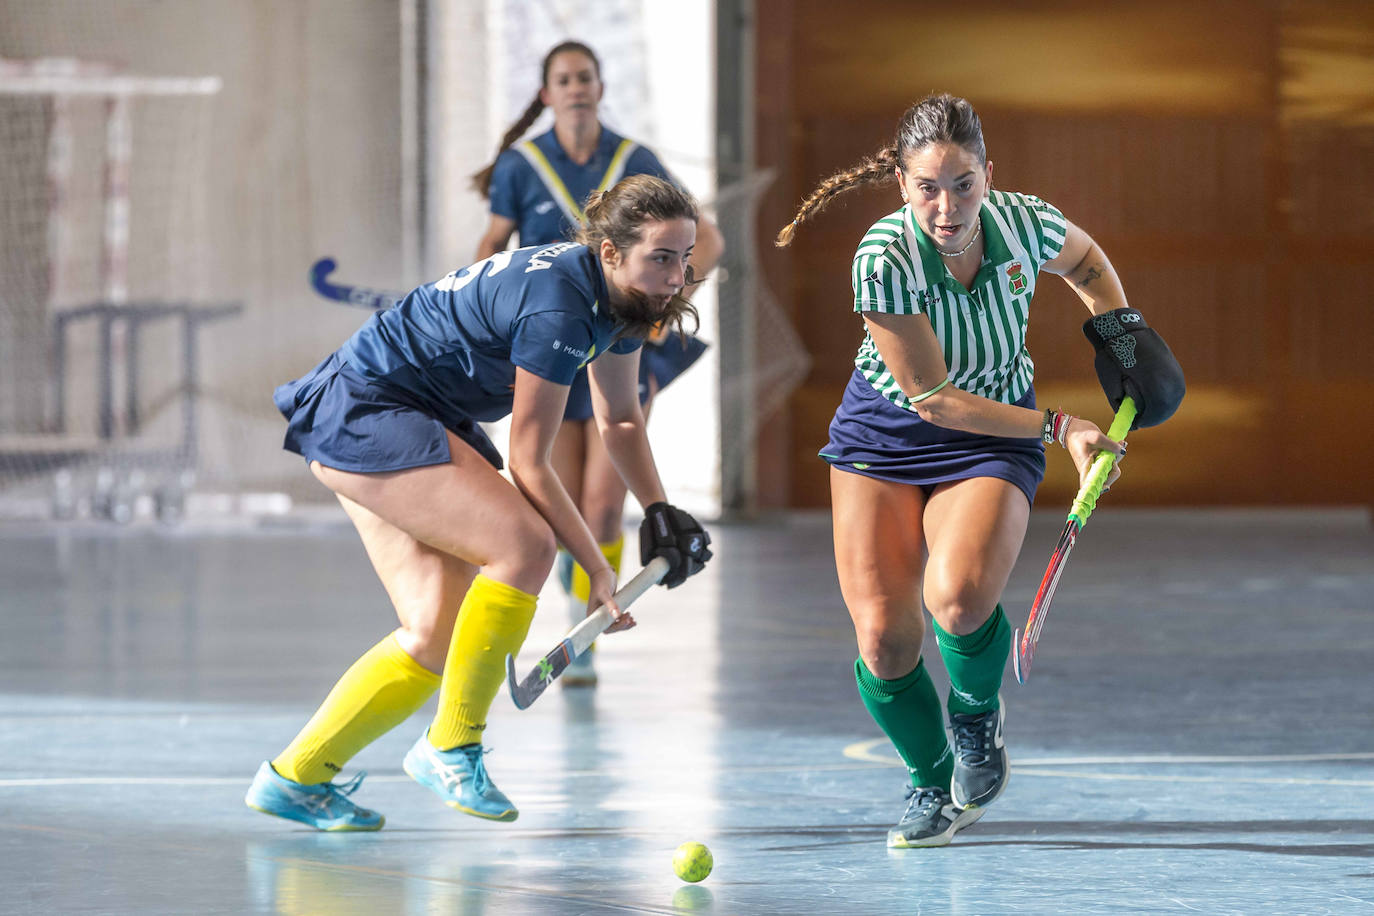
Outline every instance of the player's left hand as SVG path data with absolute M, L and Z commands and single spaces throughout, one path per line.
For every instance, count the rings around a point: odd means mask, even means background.
M 645 507 L 645 518 L 641 524 L 639 536 L 641 565 L 646 565 L 657 556 L 669 561 L 670 567 L 660 584 L 672 589 L 701 570 L 713 554 L 709 549 L 710 536 L 691 515 L 665 502 L 658 502 Z

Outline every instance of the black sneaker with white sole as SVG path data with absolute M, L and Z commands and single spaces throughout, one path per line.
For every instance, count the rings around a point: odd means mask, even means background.
M 1007 785 L 1009 768 L 1008 757 L 1003 738 L 1003 722 L 1006 708 L 999 697 L 999 708 L 983 714 L 955 714 L 950 716 L 955 758 L 951 791 L 954 804 L 963 809 L 983 808 L 999 796 Z
M 939 787 L 907 787 L 908 805 L 902 818 L 896 826 L 888 832 L 887 843 L 888 848 L 915 848 L 947 845 L 957 831 L 977 820 L 983 813 L 982 809 L 960 809 L 953 802 L 948 791 Z

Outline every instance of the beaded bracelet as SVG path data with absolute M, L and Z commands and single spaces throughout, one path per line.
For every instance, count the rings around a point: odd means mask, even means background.
M 1067 414 L 1060 412 L 1056 412 L 1056 419 L 1055 440 L 1062 446 L 1067 447 L 1065 439 L 1070 423 L 1073 417 Z
M 1060 411 L 1047 409 L 1044 412 L 1044 419 L 1042 429 L 1042 441 L 1047 445 L 1056 443 L 1066 447 L 1065 437 L 1070 423 L 1073 417 Z

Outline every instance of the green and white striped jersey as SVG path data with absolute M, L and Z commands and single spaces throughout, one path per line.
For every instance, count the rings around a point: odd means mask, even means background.
M 950 274 L 934 244 L 916 224 L 908 205 L 880 220 L 869 229 L 854 256 L 852 278 L 856 312 L 872 311 L 891 314 L 922 314 L 928 318 L 943 349 L 951 386 L 1009 404 L 1023 396 L 1031 384 L 1035 367 L 1025 345 L 1030 303 L 1041 266 L 1059 254 L 1066 240 L 1066 220 L 1055 207 L 1031 195 L 992 190 L 982 205 L 980 218 L 985 250 L 982 262 L 969 292 Z M 915 410 L 884 363 L 870 335 L 866 334 L 854 363 L 869 382 L 889 400 L 904 409 Z

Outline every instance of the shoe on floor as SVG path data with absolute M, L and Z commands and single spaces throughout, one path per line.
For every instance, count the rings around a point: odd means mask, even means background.
M 360 786 L 365 774 L 360 772 L 345 784 L 324 783 L 309 785 L 295 782 L 280 776 L 268 761 L 264 760 L 245 796 L 247 806 L 267 814 L 304 823 L 323 831 L 376 831 L 386 823 L 383 815 L 357 805 L 348 798 Z
M 907 787 L 907 809 L 897 825 L 887 833 L 887 845 L 891 848 L 915 848 L 947 845 L 957 831 L 977 820 L 985 809 L 960 809 L 953 802 L 948 791 L 939 787 Z

